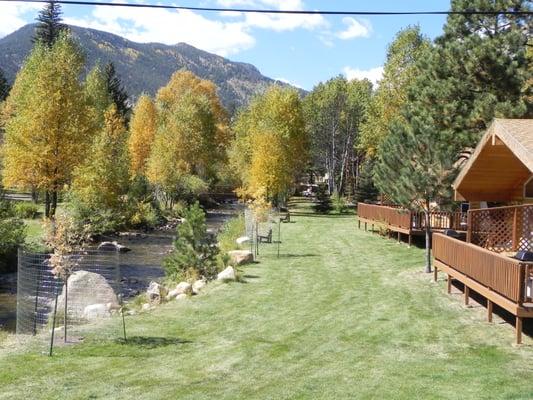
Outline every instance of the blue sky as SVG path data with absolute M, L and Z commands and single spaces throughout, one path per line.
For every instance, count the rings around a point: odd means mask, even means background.
M 399 30 L 409 25 L 419 24 L 424 34 L 432 38 L 440 34 L 445 20 L 445 16 L 374 16 L 368 17 L 308 16 L 252 14 L 223 14 L 211 12 L 198 12 L 138 9 L 110 7 L 63 6 L 64 19 L 68 23 L 109 31 L 139 42 L 159 42 L 170 44 L 185 42 L 207 51 L 213 52 L 234 60 L 254 64 L 265 75 L 291 83 L 309 90 L 316 84 L 339 74 L 344 74 L 350 78 L 367 77 L 374 81 L 378 80 L 386 55 L 387 46 Z M 373 0 L 183 0 L 179 1 L 159 1 L 160 4 L 254 8 L 379 11 L 406 11 L 449 10 L 449 1 L 441 0 Z M 17 3 L 0 3 L 0 37 L 33 20 L 41 5 Z

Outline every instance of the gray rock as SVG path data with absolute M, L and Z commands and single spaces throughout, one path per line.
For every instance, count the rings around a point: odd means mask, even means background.
M 188 296 L 185 294 L 183 293 L 176 296 L 176 301 L 180 301 L 186 299 L 187 299 Z
M 163 286 L 156 282 L 152 281 L 150 283 L 146 293 L 148 300 L 152 303 L 160 303 L 162 298 L 163 298 L 167 295 L 166 290 Z
M 228 254 L 230 258 L 230 263 L 235 266 L 253 262 L 253 253 L 249 250 L 233 250 L 228 252 Z
M 195 281 L 192 285 L 192 290 L 193 294 L 197 294 L 205 287 L 207 283 L 204 279 L 202 279 Z
M 83 315 L 84 318 L 89 320 L 109 317 L 112 315 L 111 314 L 110 310 L 106 304 L 93 304 L 85 307 Z
M 123 253 L 131 251 L 131 249 L 123 245 L 122 245 L 115 241 L 109 242 L 111 241 L 105 241 L 107 242 L 103 242 L 98 246 L 98 250 L 103 251 L 117 251 L 121 253 Z
M 227 281 L 236 279 L 235 271 L 233 267 L 229 266 L 218 274 L 217 276 L 217 280 Z

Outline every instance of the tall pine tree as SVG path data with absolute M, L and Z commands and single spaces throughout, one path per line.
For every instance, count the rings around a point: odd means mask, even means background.
M 38 22 L 35 31 L 35 35 L 33 39 L 34 42 L 39 42 L 49 48 L 51 47 L 58 38 L 60 34 L 60 32 L 67 29 L 66 25 L 62 23 L 62 13 L 60 4 L 52 1 L 49 1 L 39 13 L 37 18 Z
M 109 62 L 105 67 L 104 71 L 106 79 L 107 87 L 109 93 L 113 102 L 116 106 L 118 112 L 122 117 L 125 121 L 129 121 L 130 105 L 129 106 L 128 96 L 119 78 L 116 73 L 115 67 L 113 63 Z
M 2 69 L 0 69 L 0 102 L 4 101 L 8 96 L 10 90 L 10 86 L 7 81 L 4 74 Z

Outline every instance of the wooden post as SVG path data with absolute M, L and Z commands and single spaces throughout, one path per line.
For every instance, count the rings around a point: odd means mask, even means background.
M 371 227 L 371 232 L 374 233 L 374 224 L 372 224 Z
M 408 238 L 408 246 L 411 247 L 412 243 L 412 237 L 411 233 L 409 233 Z
M 491 300 L 487 300 L 487 319 L 489 323 L 492 323 L 493 317 L 493 304 Z
M 438 276 L 438 270 L 436 265 L 434 265 L 434 281 L 437 282 Z
M 401 241 L 401 233 L 399 232 L 398 231 L 397 238 L 398 243 L 402 242 Z
M 358 220 L 358 229 L 361 229 L 361 222 L 362 221 Z
M 365 222 L 364 225 L 365 233 L 367 230 L 367 222 Z
M 471 243 L 472 229 L 472 215 L 471 217 L 472 212 L 470 209 L 467 213 L 467 232 L 466 241 L 467 243 Z
M 521 344 L 522 342 L 522 317 L 518 317 L 517 315 L 516 319 L 516 323 L 515 327 L 516 333 L 516 344 Z
M 518 240 L 519 242 L 518 233 L 518 208 L 515 208 L 514 211 L 513 218 L 512 239 L 512 251 L 517 251 L 518 249 Z
M 450 294 L 451 294 L 452 279 L 451 275 L 448 274 L 447 283 L 447 293 Z
M 469 287 L 465 285 L 464 288 L 464 303 L 467 307 L 469 304 Z

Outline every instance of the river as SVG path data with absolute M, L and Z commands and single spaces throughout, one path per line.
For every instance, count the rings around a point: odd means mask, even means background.
M 122 291 L 126 298 L 134 296 L 145 290 L 151 280 L 160 280 L 164 275 L 162 264 L 163 259 L 171 250 L 176 230 L 171 230 L 156 230 L 148 232 L 141 232 L 133 231 L 117 236 L 107 237 L 106 240 L 115 240 L 132 250 L 129 252 L 120 254 L 120 264 Z M 15 332 L 16 324 L 16 273 L 0 275 L 0 331 Z M 224 206 L 214 210 L 207 210 L 207 226 L 210 231 L 217 232 L 226 221 L 237 214 L 242 207 L 237 204 L 225 204 Z

